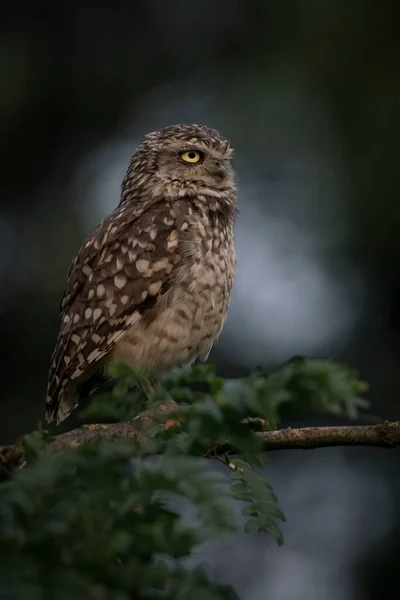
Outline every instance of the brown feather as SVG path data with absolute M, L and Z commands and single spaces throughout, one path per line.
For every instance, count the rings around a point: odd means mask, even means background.
M 131 217 L 124 220 L 125 207 L 116 209 L 92 234 L 72 264 L 67 287 L 62 304 L 62 325 L 55 350 L 49 378 L 47 415 L 49 419 L 57 413 L 61 396 L 67 384 L 81 375 L 91 364 L 100 360 L 119 340 L 128 326 L 139 320 L 149 298 L 162 295 L 172 274 L 172 268 L 180 259 L 177 246 L 168 247 L 168 239 L 174 231 L 179 235 L 177 227 L 183 220 L 184 213 L 189 206 L 182 200 L 179 207 L 174 206 L 175 217 L 171 217 L 171 203 L 166 203 L 159 212 L 142 214 L 139 228 L 135 228 Z M 116 219 L 118 230 L 114 231 Z M 153 285 L 161 281 L 160 287 Z
M 199 126 L 175 126 L 147 136 L 133 157 L 123 184 L 120 204 L 92 233 L 70 266 L 65 292 L 61 304 L 61 326 L 49 373 L 46 416 L 48 420 L 62 421 L 78 403 L 78 383 L 96 368 L 108 371 L 114 363 L 124 360 L 146 372 L 158 371 L 197 358 L 206 359 L 214 341 L 221 331 L 228 307 L 235 267 L 233 240 L 233 225 L 236 212 L 234 183 L 230 163 L 231 150 L 228 143 L 214 130 Z M 204 164 L 194 168 L 180 163 L 179 150 L 197 147 L 204 156 Z M 220 181 L 221 163 L 226 171 L 226 181 Z

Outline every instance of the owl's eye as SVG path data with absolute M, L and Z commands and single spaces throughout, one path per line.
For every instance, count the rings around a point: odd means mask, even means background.
M 199 162 L 202 158 L 203 156 L 201 152 L 193 150 L 189 151 L 186 151 L 179 154 L 182 160 L 188 163 L 194 164 Z

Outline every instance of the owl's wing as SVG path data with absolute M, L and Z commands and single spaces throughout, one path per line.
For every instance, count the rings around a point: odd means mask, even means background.
M 69 383 L 77 378 L 110 351 L 129 327 L 140 319 L 143 312 L 152 307 L 170 286 L 175 266 L 180 262 L 179 243 L 181 234 L 187 227 L 188 202 L 182 201 L 154 206 L 138 216 L 128 207 L 119 207 L 94 230 L 75 258 L 69 270 L 66 289 L 61 303 L 62 323 L 52 359 L 48 382 L 46 416 L 50 423 L 56 416 L 58 422 L 67 416 L 76 405 L 76 399 L 63 403 L 63 397 Z

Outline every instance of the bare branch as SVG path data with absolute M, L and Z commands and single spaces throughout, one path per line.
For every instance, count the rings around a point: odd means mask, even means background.
M 386 421 L 376 425 L 366 426 L 343 426 L 309 427 L 293 429 L 289 428 L 273 431 L 262 432 L 255 434 L 262 439 L 263 447 L 265 451 L 295 449 L 313 449 L 322 447 L 343 446 L 370 446 L 392 448 L 400 445 L 400 422 L 390 422 Z M 216 445 L 213 450 L 218 454 L 230 451 L 229 445 Z
M 335 446 L 364 446 L 393 447 L 400 446 L 400 422 L 390 422 L 386 421 L 376 425 L 364 426 L 346 426 L 309 427 L 293 429 L 289 428 L 273 431 L 260 432 L 255 434 L 261 438 L 264 450 L 307 449 Z M 49 450 L 53 451 L 76 446 L 99 439 L 116 439 L 120 437 L 137 442 L 146 438 L 138 429 L 135 424 L 121 423 L 103 425 L 85 425 L 74 430 L 60 435 L 49 446 Z M 217 454 L 222 454 L 233 450 L 229 445 L 215 445 L 212 450 Z M 164 426 L 168 426 L 168 421 Z

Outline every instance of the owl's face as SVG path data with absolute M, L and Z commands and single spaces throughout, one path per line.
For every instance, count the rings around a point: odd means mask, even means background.
M 188 136 L 186 139 L 170 137 L 158 150 L 156 160 L 156 177 L 169 183 L 174 180 L 180 183 L 196 184 L 216 189 L 222 189 L 233 184 L 233 172 L 231 164 L 232 151 L 228 143 L 221 138 L 201 137 Z
M 122 184 L 120 204 L 128 202 L 140 203 L 146 207 L 162 200 L 186 197 L 190 198 L 207 197 L 214 210 L 221 210 L 235 212 L 236 196 L 236 189 L 233 170 L 231 164 L 232 150 L 228 141 L 221 136 L 215 129 L 199 125 L 175 125 L 147 134 L 133 156 L 127 172 Z
M 147 134 L 133 156 L 123 184 L 122 198 L 141 198 L 149 192 L 153 198 L 158 195 L 163 197 L 176 195 L 180 197 L 186 193 L 193 196 L 196 192 L 207 190 L 218 193 L 228 190 L 235 191 L 233 170 L 231 164 L 232 150 L 228 141 L 221 136 L 215 129 L 199 125 L 175 125 Z

